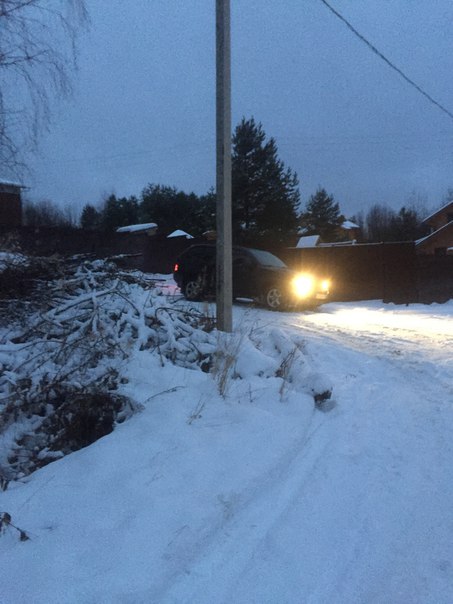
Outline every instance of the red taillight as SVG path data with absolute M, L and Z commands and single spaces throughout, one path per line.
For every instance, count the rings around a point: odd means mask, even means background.
M 177 272 L 179 270 L 179 266 L 177 262 L 174 266 L 174 272 Z

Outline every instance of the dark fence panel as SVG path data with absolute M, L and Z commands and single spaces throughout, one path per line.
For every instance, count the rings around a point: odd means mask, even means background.
M 120 266 L 139 269 L 147 272 L 168 273 L 172 272 L 175 260 L 183 250 L 194 243 L 201 242 L 206 243 L 206 239 L 188 239 L 184 236 L 167 239 L 165 235 L 158 235 L 150 236 L 145 233 L 120 233 L 57 227 L 23 227 L 15 229 L 0 227 L 0 246 L 4 244 L 5 249 L 17 248 L 32 254 L 46 256 L 54 254 L 68 255 L 81 254 L 90 254 L 96 257 L 101 258 L 121 256 L 115 260 Z
M 143 254 L 144 243 L 148 237 L 144 234 L 136 234 L 96 231 L 65 227 L 23 227 L 16 229 L 0 228 L 0 239 L 12 245 L 16 244 L 23 250 L 32 254 L 45 256 L 55 254 L 67 255 L 78 254 L 92 254 L 98 257 L 105 257 L 117 254 Z
M 313 270 L 330 278 L 332 282 L 332 300 L 345 301 L 375 299 L 398 303 L 407 303 L 417 300 L 414 243 L 383 243 L 381 244 L 361 244 L 345 246 L 306 248 L 291 248 L 280 251 L 280 256 L 292 267 L 298 270 Z
M 382 244 L 383 263 L 383 285 L 384 289 L 382 298 L 384 302 L 393 302 L 399 304 L 409 303 L 418 301 L 416 256 L 415 245 L 412 241 L 403 243 L 386 243 Z
M 314 271 L 332 279 L 332 300 L 341 301 L 380 299 L 386 302 L 403 303 L 420 302 L 424 303 L 443 302 L 453 298 L 453 257 L 417 255 L 413 243 L 405 242 L 306 248 L 270 248 L 290 266 L 298 270 Z M 142 233 L 110 233 L 67 228 L 25 227 L 13 229 L 6 227 L 0 229 L 0 246 L 10 250 L 15 244 L 26 252 L 38 255 L 60 254 L 64 255 L 89 254 L 99 258 L 122 256 L 117 261 L 120 266 L 139 269 L 147 272 L 168 274 L 172 272 L 176 260 L 183 250 L 196 243 L 207 243 L 205 238 L 189 239 L 181 237 L 167 239 L 164 235 L 149 236 Z
M 417 276 L 418 298 L 419 302 L 424 303 L 438 302 L 441 303 L 453 298 L 453 256 L 441 256 L 421 255 L 417 257 Z

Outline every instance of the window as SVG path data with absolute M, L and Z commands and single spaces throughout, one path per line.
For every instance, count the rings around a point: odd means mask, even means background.
M 283 261 L 278 258 L 269 252 L 255 249 L 250 249 L 249 251 L 255 258 L 261 264 L 265 266 L 275 267 L 280 268 L 285 268 L 286 266 Z

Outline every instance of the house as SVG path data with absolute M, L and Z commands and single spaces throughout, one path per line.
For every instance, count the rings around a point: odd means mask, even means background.
M 307 229 L 303 227 L 298 230 L 297 234 L 299 238 L 296 245 L 297 248 L 308 247 L 313 247 L 322 245 L 347 244 L 355 244 L 360 239 L 361 233 L 361 227 L 350 220 L 344 220 L 341 224 L 331 229 L 330 238 L 324 233 L 324 236 L 318 235 L 311 235 L 307 234 Z
M 353 222 L 349 220 L 345 220 L 339 227 L 339 235 L 341 238 L 351 242 L 355 242 L 359 239 L 360 235 L 360 226 Z
M 187 239 L 193 239 L 193 236 L 182 230 L 178 229 L 167 235 L 167 238 L 184 237 Z
M 21 190 L 25 187 L 17 182 L 8 181 L 0 178 L 0 227 L 20 227 L 22 224 L 22 211 Z
M 315 247 L 319 244 L 320 240 L 320 236 L 318 235 L 305 235 L 300 237 L 299 237 L 298 241 L 296 245 L 296 248 L 304 248 Z
M 427 225 L 431 230 L 430 235 L 416 241 L 416 248 L 417 252 L 422 254 L 445 255 L 453 252 L 453 200 L 452 200 L 431 215 L 424 219 L 423 223 Z

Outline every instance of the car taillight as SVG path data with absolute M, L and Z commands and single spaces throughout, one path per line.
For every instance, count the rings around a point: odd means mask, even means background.
M 177 272 L 179 269 L 179 265 L 177 262 L 174 266 L 174 272 Z

